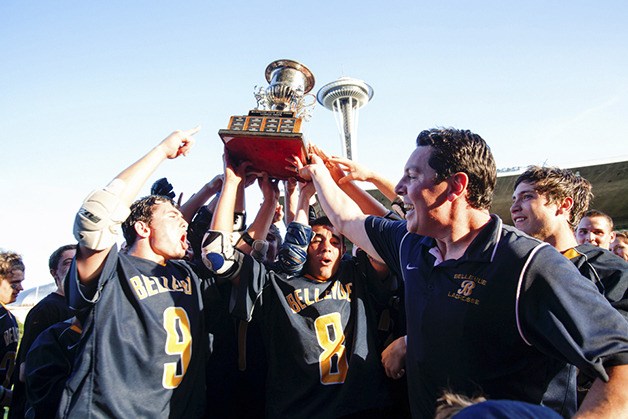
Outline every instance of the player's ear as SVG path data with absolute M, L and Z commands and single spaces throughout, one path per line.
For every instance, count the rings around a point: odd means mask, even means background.
M 573 207 L 574 203 L 574 201 L 572 197 L 565 197 L 562 201 L 558 202 L 558 206 L 557 211 L 560 214 L 569 214 L 571 211 Z
M 134 225 L 134 228 L 138 237 L 142 238 L 146 238 L 150 236 L 150 229 L 148 223 L 141 221 L 136 221 Z

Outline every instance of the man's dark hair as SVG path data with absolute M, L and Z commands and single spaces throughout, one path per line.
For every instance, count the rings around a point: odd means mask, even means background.
M 573 199 L 573 206 L 570 213 L 568 221 L 571 227 L 575 228 L 578 224 L 584 213 L 588 208 L 593 196 L 591 191 L 592 187 L 589 181 L 579 175 L 574 173 L 569 170 L 555 167 L 548 167 L 530 166 L 527 170 L 518 177 L 514 185 L 514 189 L 522 182 L 531 184 L 534 188 L 536 192 L 545 196 L 549 204 L 557 204 L 565 198 L 570 197 Z
M 310 221 L 310 226 L 312 227 L 320 225 L 324 226 L 333 227 L 334 227 L 330 220 L 327 216 L 321 216 L 319 217 L 314 219 Z
M 49 270 L 56 270 L 57 268 L 63 253 L 69 250 L 77 250 L 77 244 L 67 244 L 69 245 L 64 245 L 55 250 L 49 257 Z
M 324 226 L 328 227 L 335 228 L 332 223 L 328 217 L 324 215 L 317 218 L 309 222 L 310 226 L 310 227 L 319 226 Z M 347 240 L 337 229 L 336 231 L 337 233 L 340 238 L 342 244 L 344 248 L 347 248 Z
M 171 199 L 165 196 L 157 195 L 150 195 L 134 202 L 130 208 L 130 214 L 122 224 L 122 229 L 127 248 L 129 248 L 135 243 L 137 236 L 134 226 L 136 222 L 141 221 L 149 225 L 152 220 L 155 205 L 163 203 L 170 203 L 177 209 L 177 204 Z
M 465 173 L 469 179 L 467 200 L 472 207 L 478 209 L 489 209 L 491 205 L 496 181 L 496 165 L 490 148 L 480 136 L 468 130 L 460 130 L 452 128 L 437 128 L 423 131 L 417 136 L 416 146 L 431 146 L 433 150 L 428 162 L 430 166 L 436 173 L 436 182 L 440 182 L 459 172 Z
M 612 217 L 605 213 L 601 211 L 594 209 L 593 209 L 586 211 L 582 216 L 582 218 L 586 217 L 590 218 L 597 217 L 605 218 L 606 219 L 608 223 L 610 228 L 610 232 L 612 232 L 614 228 L 614 223 Z

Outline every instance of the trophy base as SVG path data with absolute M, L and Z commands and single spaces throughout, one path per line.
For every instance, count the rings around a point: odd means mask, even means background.
M 284 180 L 297 177 L 294 171 L 285 168 L 290 164 L 285 160 L 294 156 L 298 157 L 305 165 L 307 161 L 307 153 L 302 133 L 295 132 L 289 133 L 256 132 L 237 130 L 224 130 L 219 130 L 219 134 L 227 149 L 230 156 L 238 162 L 247 161 L 251 162 L 254 169 L 267 172 L 270 177 Z

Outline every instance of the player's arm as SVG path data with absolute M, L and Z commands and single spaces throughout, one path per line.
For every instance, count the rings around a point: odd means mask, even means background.
M 309 225 L 309 203 L 315 192 L 313 182 L 301 183 L 299 196 L 297 201 L 294 221 L 287 226 L 286 235 L 278 254 L 278 259 L 279 265 L 284 272 L 291 273 L 299 272 L 303 267 L 306 262 L 307 256 L 307 248 L 312 238 L 312 231 Z
M 234 230 L 234 215 L 238 194 L 243 192 L 241 186 L 245 180 L 246 169 L 251 163 L 242 163 L 237 169 L 230 160 L 225 150 L 224 161 L 224 176 L 220 196 L 217 202 L 210 227 L 203 240 L 202 246 L 203 262 L 212 272 L 221 277 L 227 278 L 237 284 L 239 280 L 239 270 L 242 254 L 236 250 L 232 241 L 232 234 Z
M 337 182 L 341 185 L 355 180 L 362 181 L 366 181 L 371 183 L 385 196 L 391 201 L 393 201 L 398 198 L 398 196 L 395 191 L 395 185 L 390 180 L 371 170 L 349 159 L 337 157 L 330 157 L 329 161 L 333 163 L 340 164 L 341 168 L 348 173 Z
M 365 221 L 367 217 L 353 200 L 337 186 L 323 162 L 317 155 L 312 155 L 312 164 L 299 168 L 299 174 L 305 179 L 311 178 L 315 186 L 319 202 L 325 213 L 330 219 L 333 225 L 345 236 L 351 241 L 379 261 L 383 261 L 372 244 L 367 234 L 365 226 Z
M 192 136 L 199 131 L 199 127 L 184 131 L 175 131 L 145 155 L 115 177 L 110 184 L 103 189 L 94 192 L 86 198 L 75 219 L 74 234 L 79 243 L 76 259 L 76 263 L 79 279 L 83 284 L 90 284 L 97 278 L 110 249 L 117 240 L 117 234 L 119 226 L 129 215 L 129 207 L 148 178 L 165 159 L 172 159 L 188 153 L 193 144 Z
M 600 379 L 596 379 L 584 400 L 580 408 L 574 418 L 582 419 L 589 418 L 613 418 L 628 417 L 628 393 L 625 388 L 628 384 L 628 365 L 621 365 L 617 366 L 606 368 L 609 379 L 607 383 Z
M 381 360 L 387 376 L 393 379 L 399 379 L 405 374 L 406 348 L 406 336 L 401 336 L 389 344 L 382 353 Z
M 220 192 L 222 184 L 222 174 L 216 176 L 202 187 L 199 191 L 191 196 L 184 204 L 180 206 L 180 210 L 185 220 L 190 223 L 197 211 L 211 198 Z
M 270 227 L 274 217 L 278 202 L 279 192 L 277 181 L 269 178 L 267 173 L 263 173 L 261 178 L 257 179 L 263 196 L 263 200 L 259 210 L 250 226 L 242 236 L 243 240 L 239 241 L 237 247 L 244 252 L 250 254 L 257 260 L 262 261 L 266 255 L 268 248 L 268 243 L 266 240 Z
M 322 150 L 313 145 L 311 150 L 319 156 L 329 171 L 332 177 L 341 190 L 347 194 L 359 207 L 363 213 L 369 215 L 384 216 L 388 214 L 389 210 L 366 191 L 359 187 L 353 180 L 364 180 L 364 176 L 358 172 L 360 176 L 351 177 L 355 172 L 350 172 L 347 176 L 343 170 L 346 167 L 367 171 L 361 167 L 354 164 L 352 165 L 351 160 L 338 158 L 334 159 L 327 156 Z M 350 162 L 343 166 L 340 162 Z

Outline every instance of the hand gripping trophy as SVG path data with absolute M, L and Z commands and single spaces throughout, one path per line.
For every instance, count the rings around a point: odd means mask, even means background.
M 255 91 L 257 107 L 249 112 L 247 116 L 232 116 L 227 129 L 219 130 L 219 134 L 231 157 L 239 161 L 250 161 L 256 170 L 265 171 L 272 177 L 282 179 L 294 177 L 295 173 L 287 169 L 286 157 L 296 156 L 305 164 L 307 160 L 305 140 L 300 130 L 302 121 L 309 119 L 311 109 L 317 100 L 308 94 L 314 86 L 314 77 L 308 68 L 298 62 L 290 60 L 277 60 L 268 65 L 265 72 L 266 79 L 270 84 L 265 88 L 256 86 Z M 312 102 L 307 101 L 312 97 Z

